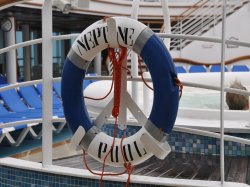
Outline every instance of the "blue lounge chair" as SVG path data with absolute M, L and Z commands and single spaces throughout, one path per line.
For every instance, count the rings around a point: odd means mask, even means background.
M 32 119 L 41 118 L 42 114 L 42 112 L 41 108 L 38 109 L 30 108 L 24 104 L 19 95 L 15 89 L 11 89 L 1 92 L 0 93 L 0 97 L 4 102 L 6 106 L 10 109 L 10 111 L 15 113 L 16 118 L 21 118 L 17 121 L 27 119 Z M 3 121 L 3 117 L 1 117 L 1 121 Z M 9 117 L 8 115 L 7 117 Z
M 53 84 L 53 88 L 56 94 L 60 99 L 61 97 L 61 82 L 56 82 L 54 83 Z M 95 80 L 84 80 L 83 85 L 83 90 L 88 87 L 91 83 L 95 82 Z M 95 75 L 94 73 L 93 75 Z
M 56 92 L 53 92 L 53 108 L 62 108 L 62 102 L 59 97 L 54 93 Z M 36 87 L 38 91 L 38 92 L 42 98 L 42 84 L 37 84 L 37 87 Z
M 34 126 L 39 125 L 39 123 L 17 125 L 9 127 L 5 127 L 5 123 L 23 120 L 27 119 L 31 119 L 42 118 L 41 101 L 33 86 L 29 86 L 29 88 L 22 89 L 22 94 L 23 98 L 30 99 L 29 101 L 25 101 L 32 107 L 37 107 L 31 109 L 26 106 L 21 99 L 15 89 L 12 89 L 5 91 L 0 92 L 0 97 L 12 112 L 8 111 L 5 107 L 1 101 L 0 104 L 0 144 L 3 138 L 7 138 L 7 141 L 12 145 L 19 145 L 24 139 L 29 132 L 32 137 L 36 139 L 41 137 L 41 130 L 38 134 L 31 128 Z M 66 124 L 64 123 L 56 123 L 56 128 L 53 123 L 53 130 L 56 132 L 60 132 Z M 54 109 L 53 112 L 56 116 L 60 117 L 64 117 L 63 111 L 58 109 Z M 16 140 L 11 136 L 10 132 L 16 131 L 17 130 L 21 130 L 21 132 Z
M 176 66 L 175 68 L 177 73 L 186 73 L 186 69 L 182 66 Z
M 30 107 L 37 109 L 41 109 L 42 107 L 42 102 L 41 98 L 35 89 L 36 88 L 32 85 L 30 86 L 20 87 L 19 92 L 19 93 L 21 96 L 26 102 Z M 64 117 L 64 114 L 62 108 L 59 108 L 55 107 L 57 108 L 53 108 L 53 115 L 56 116 L 60 117 Z M 60 105 L 61 107 L 61 104 Z
M 232 72 L 249 72 L 249 70 L 248 66 L 244 65 L 233 65 L 232 70 Z
M 212 65 L 210 69 L 210 72 L 221 72 L 221 65 Z M 226 72 L 228 71 L 228 70 L 226 66 L 224 68 L 225 73 Z
M 1 74 L 0 75 L 0 84 L 6 84 L 7 82 L 5 77 Z
M 36 91 L 33 85 L 29 86 L 21 87 L 19 89 L 19 93 L 21 97 L 25 100 L 28 105 L 33 108 L 42 108 L 42 102 L 40 97 Z
M 205 66 L 203 65 L 192 65 L 194 66 L 190 66 L 189 71 L 189 73 L 198 73 L 207 72 L 207 70 Z
M 61 98 L 61 82 L 54 82 L 53 84 L 53 88 L 55 92 L 58 96 L 59 97 Z

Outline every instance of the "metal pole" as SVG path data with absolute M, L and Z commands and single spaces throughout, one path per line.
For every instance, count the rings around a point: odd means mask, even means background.
M 164 29 L 163 33 L 171 34 L 171 20 L 169 11 L 168 0 L 161 0 L 161 3 L 163 11 L 164 25 Z M 170 50 L 170 40 L 171 42 L 170 38 L 166 38 L 168 39 L 163 39 L 163 41 L 168 50 Z
M 150 106 L 149 104 L 150 98 L 150 93 L 151 89 L 150 91 L 149 89 L 144 83 L 143 85 L 143 102 L 144 112 L 146 115 L 147 116 L 149 115 L 150 109 L 149 110 Z M 144 78 L 151 78 L 149 72 L 145 72 L 144 74 Z
M 220 168 L 221 180 L 221 184 L 224 185 L 225 178 L 224 169 L 224 96 L 225 98 L 224 91 L 225 87 L 224 86 L 224 82 L 225 76 L 224 78 L 225 71 L 224 73 L 225 61 L 225 54 L 226 38 L 225 40 L 226 32 L 226 0 L 223 0 L 222 12 L 223 16 L 222 23 L 222 35 L 221 54 L 221 85 L 220 102 L 221 100 L 220 109 L 220 131 L 221 135 L 220 140 Z
M 133 77 L 137 77 L 138 75 L 138 55 L 133 51 L 131 51 L 131 73 Z M 139 2 L 141 1 L 137 0 L 134 0 L 132 5 L 132 9 L 131 18 L 137 20 L 138 18 Z M 132 82 L 132 88 L 131 88 L 132 90 L 132 94 L 131 94 L 134 101 L 138 104 L 138 83 L 136 82 Z
M 7 82 L 11 84 L 16 83 L 17 81 L 17 67 L 16 50 L 13 49 L 8 52 L 7 51 L 6 58 L 6 68 Z M 5 33 L 6 42 L 5 45 L 8 46 L 14 45 L 16 42 L 15 37 L 16 39 L 15 33 L 16 35 L 15 24 L 15 19 L 14 17 L 10 17 L 8 18 L 11 23 L 12 27 L 11 30 Z
M 44 167 L 52 165 L 52 77 L 52 23 L 52 0 L 45 0 L 44 3 L 42 10 L 42 72 L 43 82 L 42 80 L 43 88 L 43 93 L 42 91 L 43 97 L 42 105 L 43 107 L 43 114 L 42 137 L 42 150 L 43 158 L 42 162 L 43 166 Z

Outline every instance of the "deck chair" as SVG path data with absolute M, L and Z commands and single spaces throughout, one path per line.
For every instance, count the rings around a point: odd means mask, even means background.
M 177 73 L 186 73 L 186 71 L 184 67 L 182 66 L 176 66 L 175 68 Z
M 13 127 L 9 127 L 1 128 L 1 124 L 0 127 L 0 142 L 1 144 L 3 140 L 6 139 L 8 143 L 12 146 L 19 146 L 23 141 L 27 135 L 28 133 L 35 139 L 40 139 L 41 137 L 41 133 L 37 134 L 36 133 L 32 128 L 33 127 L 39 124 L 37 123 L 31 123 L 33 124 L 17 125 Z M 16 131 L 20 130 L 21 132 L 18 134 L 17 135 Z M 14 133 L 13 135 L 11 134 Z
M 61 82 L 54 82 L 53 84 L 53 88 L 56 94 L 61 98 Z
M 32 85 L 28 86 L 22 87 L 19 88 L 19 92 L 20 96 L 24 99 L 29 106 L 36 109 L 41 109 L 42 107 L 42 102 L 41 98 L 35 89 L 36 88 Z M 62 108 L 53 108 L 53 115 L 56 116 L 60 117 L 64 117 L 64 114 Z
M 11 89 L 1 92 L 0 93 L 0 98 L 3 100 L 7 107 L 19 117 L 21 117 L 24 119 L 28 119 L 41 118 L 42 114 L 42 110 L 40 109 L 28 108 L 30 107 L 26 106 L 15 89 Z
M 248 72 L 249 71 L 249 67 L 246 65 L 233 65 L 232 70 L 232 72 Z
M 33 108 L 42 108 L 42 102 L 40 97 L 36 91 L 33 85 L 31 85 L 29 86 L 21 87 L 19 88 L 19 92 L 20 96 L 24 99 L 29 106 Z
M 32 128 L 34 126 L 38 125 L 38 123 L 26 124 L 17 125 L 8 127 L 4 127 L 5 125 L 5 123 L 23 120 L 25 118 L 26 118 L 23 114 L 23 113 L 14 112 L 10 112 L 4 107 L 2 103 L 0 103 L 0 144 L 5 138 L 11 146 L 19 146 L 23 141 L 29 132 L 33 138 L 36 139 L 41 137 L 41 135 L 36 133 Z M 10 134 L 13 132 L 17 131 L 19 130 L 21 131 L 18 137 L 16 132 L 14 136 L 17 138 L 12 138 L 14 137 Z
M 16 121 L 21 120 L 22 120 L 26 117 L 23 114 L 14 112 L 10 112 L 5 108 L 1 102 L 0 103 L 0 124 L 3 123 Z
M 190 73 L 198 73 L 207 72 L 207 70 L 205 66 L 203 65 L 192 65 L 191 67 L 190 65 L 189 72 Z
M 61 82 L 57 82 L 53 83 L 53 88 L 55 92 L 58 96 L 59 97 L 61 98 Z M 95 80 L 84 80 L 83 85 L 83 90 L 88 87 L 91 83 L 95 82 Z
M 210 69 L 210 72 L 221 72 L 221 65 L 212 65 Z M 225 73 L 226 72 L 228 71 L 228 70 L 226 66 L 224 68 Z
M 53 108 L 58 108 L 56 109 L 61 108 L 62 110 L 62 102 L 59 97 L 54 93 L 56 92 L 53 92 Z M 41 97 L 42 95 L 42 84 L 37 84 L 37 87 L 36 87 L 38 91 L 38 92 L 40 95 Z

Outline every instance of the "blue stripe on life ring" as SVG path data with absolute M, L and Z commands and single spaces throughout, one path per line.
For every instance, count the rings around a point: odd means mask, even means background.
M 148 67 L 151 75 L 154 88 L 154 98 L 153 105 L 151 113 L 149 117 L 150 121 L 159 128 L 161 128 L 164 132 L 169 133 L 171 132 L 176 118 L 178 109 L 179 101 L 179 90 L 175 83 L 173 78 L 178 76 L 175 70 L 173 61 L 168 51 L 165 46 L 161 41 L 156 35 L 152 35 L 146 43 L 143 48 L 140 55 L 143 59 Z
M 90 119 L 84 102 L 83 95 L 83 81 L 85 77 L 85 70 L 82 70 L 77 67 L 67 58 L 65 61 L 65 64 L 63 70 L 63 74 L 61 83 L 62 85 L 61 94 L 63 102 L 64 110 L 65 117 L 70 125 L 70 129 L 75 133 L 79 126 L 83 126 L 86 132 L 92 127 L 92 123 Z

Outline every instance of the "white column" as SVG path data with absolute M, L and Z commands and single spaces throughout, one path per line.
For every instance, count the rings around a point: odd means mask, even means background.
M 30 58 L 31 58 L 30 46 L 26 46 L 28 47 L 24 47 L 23 50 L 24 66 L 24 81 L 28 81 L 31 80 L 31 62 Z M 23 37 L 23 41 L 27 41 L 30 40 L 30 33 L 29 26 L 30 25 L 26 24 L 22 26 Z
M 94 59 L 94 71 L 97 75 L 101 75 L 101 66 L 102 68 L 101 59 L 101 52 L 99 52 Z
M 131 51 L 131 71 L 132 77 L 137 77 L 138 75 L 138 56 L 135 52 Z M 139 5 L 140 1 L 138 0 L 133 0 L 132 9 L 131 18 L 136 20 L 138 19 L 138 15 Z M 132 86 L 131 90 L 132 88 L 132 97 L 136 104 L 137 103 L 138 105 L 138 83 L 134 81 L 133 81 L 131 85 Z
M 43 109 L 43 114 L 42 137 L 42 152 L 43 158 L 42 163 L 44 168 L 45 167 L 52 165 L 52 0 L 45 0 L 44 3 L 42 11 L 42 36 L 43 40 L 42 45 L 42 73 L 43 83 L 42 81 L 43 87 L 43 99 L 42 103 Z
M 7 82 L 11 84 L 12 83 L 16 83 L 17 81 L 17 63 L 16 50 L 14 49 L 6 53 L 6 66 Z M 12 27 L 10 31 L 6 32 L 5 33 L 5 37 L 6 41 L 5 45 L 8 46 L 14 45 L 16 42 L 15 37 L 16 39 L 15 32 L 15 21 L 14 17 L 9 17 L 8 19 L 11 21 Z
M 163 32 L 167 34 L 171 34 L 171 20 L 169 11 L 168 0 L 161 0 L 161 3 L 163 11 L 164 25 L 164 30 Z M 163 39 L 163 41 L 168 50 L 170 50 L 170 40 L 171 42 L 170 38 L 167 38 Z

